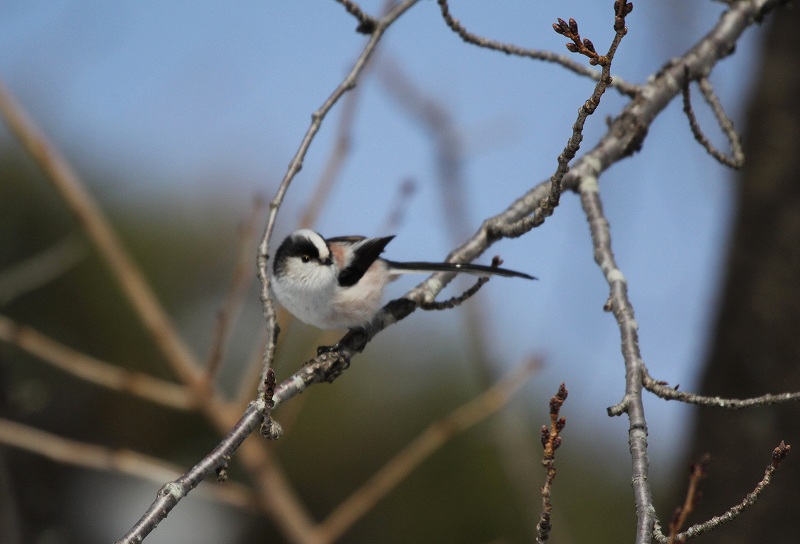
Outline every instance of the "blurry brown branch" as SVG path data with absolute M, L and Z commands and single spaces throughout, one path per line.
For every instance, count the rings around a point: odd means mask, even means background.
M 682 542 L 700 535 L 736 518 L 745 510 L 756 503 L 762 493 L 770 483 L 773 475 L 783 460 L 791 451 L 791 446 L 781 442 L 773 451 L 771 464 L 766 468 L 763 477 L 752 491 L 738 504 L 732 507 L 722 515 L 714 517 L 708 521 L 691 526 L 687 530 L 672 537 L 666 537 L 661 530 L 657 521 L 654 530 L 654 537 L 661 543 L 666 544 L 672 542 Z
M 354 86 L 342 99 L 341 113 L 336 128 L 335 142 L 311 197 L 310 197 L 298 223 L 298 228 L 311 228 L 319 216 L 323 206 L 328 200 L 331 191 L 340 174 L 351 149 L 353 126 L 356 115 L 361 94 L 358 87 Z M 357 17 L 361 23 L 369 28 L 368 34 L 374 30 L 377 20 L 364 14 L 358 4 L 345 0 L 336 0 L 344 5 L 348 12 Z M 378 58 L 378 49 L 376 45 L 370 56 L 361 68 L 358 77 L 363 80 L 368 75 Z M 382 9 L 382 18 L 395 6 L 394 0 L 386 0 Z
M 0 271 L 0 306 L 6 305 L 14 299 L 40 288 L 63 275 L 82 261 L 88 254 L 87 245 L 81 236 L 75 234 L 71 234 L 53 245 L 26 259 Z
M 122 241 L 112 227 L 105 214 L 93 198 L 76 172 L 0 82 L 0 111 L 12 131 L 46 174 L 47 178 L 57 190 L 109 267 L 145 327 L 169 362 L 175 374 L 190 387 L 200 384 L 195 356 L 181 337 L 142 273 L 129 256 Z
M 449 28 L 466 42 L 480 47 L 505 53 L 505 54 L 519 56 L 558 64 L 575 73 L 599 81 L 602 77 L 600 73 L 572 60 L 565 56 L 556 54 L 550 51 L 523 48 L 512 44 L 508 44 L 479 36 L 468 31 L 457 19 L 452 16 L 447 0 L 438 0 L 442 15 Z M 612 84 L 622 94 L 633 97 L 638 93 L 640 87 L 625 82 L 616 75 Z
M 678 534 L 685 523 L 689 515 L 694 509 L 701 496 L 699 489 L 699 483 L 708 475 L 708 466 L 710 459 L 710 454 L 704 454 L 699 461 L 691 464 L 690 469 L 690 473 L 689 484 L 684 502 L 682 506 L 676 508 L 669 525 L 669 544 L 674 544 Z
M 402 223 L 408 210 L 413 197 L 417 189 L 417 185 L 414 179 L 408 178 L 401 181 L 397 189 L 397 196 L 392 199 L 393 207 L 385 219 L 382 227 L 378 229 L 378 232 L 396 232 Z
M 457 244 L 466 238 L 474 227 L 470 212 L 470 195 L 468 183 L 467 164 L 475 159 L 476 153 L 467 149 L 465 139 L 476 132 L 465 129 L 445 96 L 426 88 L 412 76 L 402 63 L 386 54 L 377 69 L 378 79 L 385 91 L 430 140 L 435 163 L 436 180 L 440 195 L 441 211 L 440 216 L 447 228 L 448 238 L 451 244 Z M 528 425 L 522 418 L 509 417 L 491 431 L 507 479 L 522 502 L 530 499 L 530 486 L 535 485 L 536 475 L 519 451 L 520 439 Z M 496 379 L 497 372 L 493 367 L 494 354 L 491 335 L 492 326 L 480 305 L 470 304 L 459 314 L 467 342 L 465 346 L 479 388 L 489 387 Z M 419 307 L 424 310 L 440 310 L 453 308 L 474 295 L 489 278 L 479 280 L 461 294 L 444 301 L 423 301 Z
M 542 463 L 546 471 L 546 479 L 541 491 L 542 499 L 542 509 L 537 527 L 536 542 L 540 544 L 548 540 L 551 529 L 551 516 L 552 508 L 551 495 L 552 485 L 557 473 L 555 466 L 555 452 L 561 445 L 561 432 L 566 426 L 566 418 L 560 415 L 560 410 L 567 398 L 568 392 L 563 382 L 557 393 L 550 399 L 550 426 L 543 425 L 540 432 L 542 445 L 544 450 Z
M 227 345 L 230 340 L 230 334 L 241 311 L 245 301 L 245 297 L 253 279 L 252 268 L 252 248 L 255 238 L 258 224 L 263 214 L 265 203 L 261 197 L 255 197 L 249 218 L 239 227 L 240 240 L 230 284 L 221 308 L 218 313 L 216 325 L 213 332 L 212 342 L 204 369 L 204 379 L 210 383 L 215 377 L 224 356 Z
M 186 390 L 198 408 L 221 435 L 225 436 L 238 418 L 238 407 L 222 402 L 217 391 L 204 380 L 196 358 L 180 335 L 137 266 L 132 261 L 115 231 L 76 173 L 4 87 L 0 83 L 0 111 L 8 125 L 46 174 L 108 264 L 114 278 L 118 281 L 146 328 L 174 371 L 186 386 Z M 241 447 L 238 458 L 258 483 L 263 506 L 270 512 L 281 529 L 295 541 L 304 543 L 311 526 L 310 517 L 288 484 L 276 463 L 263 448 L 253 441 Z M 110 381 L 104 369 L 97 373 L 97 365 L 89 366 L 89 360 L 66 354 L 62 351 L 57 359 L 62 363 L 71 362 L 75 370 L 94 375 L 96 380 Z M 193 473 L 189 481 L 181 483 L 181 488 L 187 492 L 191 489 L 207 474 L 205 465 Z M 151 518 L 139 526 L 153 528 Z M 38 346 L 57 347 L 37 341 Z M 237 448 L 243 442 L 235 435 Z M 81 358 L 80 368 L 73 363 Z M 165 516 L 169 509 L 159 510 Z M 259 405 L 264 410 L 265 404 L 262 400 Z
M 435 158 L 437 179 L 442 201 L 443 214 L 450 236 L 454 243 L 468 235 L 470 226 L 468 220 L 468 195 L 465 189 L 464 162 L 466 158 L 460 130 L 451 110 L 447 106 L 446 102 L 432 92 L 425 92 L 406 72 L 397 60 L 388 57 L 381 65 L 378 74 L 384 90 L 421 128 L 432 140 Z
M 356 114 L 359 95 L 358 88 L 354 88 L 352 92 L 346 95 L 342 102 L 341 115 L 338 121 L 336 138 L 334 146 L 329 155 L 321 176 L 316 185 L 313 193 L 309 199 L 298 223 L 298 228 L 311 228 L 319 216 L 323 206 L 329 199 L 331 190 L 338 179 L 351 147 L 353 122 Z
M 444 417 L 432 423 L 376 473 L 359 489 L 337 506 L 319 526 L 317 534 L 321 543 L 331 542 L 336 540 L 346 532 L 351 526 L 393 489 L 415 469 L 454 436 L 467 430 L 502 409 L 527 380 L 540 366 L 537 360 L 531 359 L 516 366 L 490 388 Z
M 0 418 L 0 443 L 22 449 L 48 458 L 56 462 L 99 470 L 110 471 L 135 477 L 157 483 L 171 480 L 185 471 L 180 467 L 159 459 L 124 449 L 114 449 L 103 446 L 90 444 L 65 438 L 18 423 Z M 206 492 L 216 499 L 242 509 L 253 510 L 257 504 L 256 497 L 251 490 L 240 484 L 230 482 L 225 486 L 211 486 L 204 488 Z
M 743 166 L 745 159 L 740 137 L 734 128 L 732 121 L 725 113 L 707 77 L 700 77 L 698 81 L 702 94 L 712 110 L 720 127 L 726 136 L 732 148 L 732 156 L 729 157 L 715 147 L 704 134 L 695 115 L 691 102 L 690 83 L 691 79 L 688 67 L 685 73 L 685 79 L 683 89 L 683 109 L 689 121 L 691 130 L 697 142 L 701 144 L 712 157 L 722 164 L 738 170 Z
M 4 316 L 0 316 L 0 341 L 14 345 L 47 363 L 61 370 L 86 381 L 119 392 L 128 393 L 173 409 L 190 410 L 196 407 L 195 399 L 184 386 L 158 379 L 143 373 L 130 371 L 107 362 L 102 361 L 66 346 L 31 328 L 17 323 Z

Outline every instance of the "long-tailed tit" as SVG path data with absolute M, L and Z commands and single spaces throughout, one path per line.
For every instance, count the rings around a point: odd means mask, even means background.
M 358 236 L 335 237 L 326 239 L 312 230 L 302 229 L 291 234 L 279 246 L 273 262 L 271 283 L 273 291 L 279 302 L 291 313 L 302 321 L 321 329 L 344 329 L 360 327 L 369 322 L 381 307 L 385 286 L 401 274 L 410 273 L 453 272 L 469 273 L 481 276 L 494 275 L 535 279 L 527 274 L 497 267 L 461 263 L 395 262 L 379 258 L 385 247 L 394 237 L 369 238 Z

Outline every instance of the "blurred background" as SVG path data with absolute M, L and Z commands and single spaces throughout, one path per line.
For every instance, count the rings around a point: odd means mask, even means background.
M 0 78 L 85 180 L 198 358 L 206 358 L 255 198 L 271 199 L 315 111 L 345 76 L 368 38 L 355 32 L 356 21 L 336 2 L 108 2 L 6 0 L 0 4 Z M 353 527 L 344 542 L 527 542 L 537 516 L 541 481 L 539 429 L 547 420 L 549 398 L 563 381 L 570 391 L 554 501 L 554 537 L 584 542 L 601 531 L 609 542 L 633 536 L 626 419 L 605 416 L 624 393 L 624 370 L 616 321 L 602 310 L 608 287 L 593 261 L 589 232 L 577 198 L 567 193 L 554 216 L 528 236 L 495 244 L 482 261 L 501 254 L 507 267 L 535 274 L 539 282 L 493 280 L 473 299 L 451 312 L 418 312 L 380 335 L 333 386 L 316 386 L 275 414 L 288 432 L 273 448 L 312 516 L 321 519 L 427 425 L 473 397 L 518 363 L 536 356 L 542 365 L 505 411 L 450 441 Z M 446 27 L 434 2 L 420 2 L 388 31 L 358 86 L 326 119 L 280 211 L 276 241 L 297 227 L 305 214 L 323 235 L 398 235 L 386 251 L 393 260 L 437 260 L 525 191 L 550 176 L 592 82 L 558 67 L 468 46 Z M 733 219 L 734 175 L 715 162 L 693 139 L 677 100 L 652 125 L 642 151 L 603 174 L 601 188 L 619 265 L 628 280 L 645 360 L 654 377 L 695 390 L 709 345 Z M 170 380 L 175 378 L 70 212 L 5 125 L 0 125 L 0 273 L 53 250 L 52 275 L 19 290 L 2 285 L 1 314 L 94 357 Z M 7 342 L 0 345 L 1 410 L 6 418 L 73 439 L 146 453 L 189 467 L 216 444 L 218 436 L 204 418 L 108 391 L 54 369 Z M 107 472 L 61 465 L 19 449 L 3 448 L 0 464 L 4 541 L 48 544 L 109 542 L 123 535 L 154 498 L 159 485 Z M 515 1 L 453 3 L 454 14 L 471 32 L 521 46 L 564 52 L 564 39 L 550 29 L 557 17 L 574 17 L 601 52 L 613 38 L 611 4 L 573 0 L 552 5 Z M 637 84 L 703 37 L 726 6 L 681 0 L 667 3 L 637 3 L 615 61 L 615 75 Z M 199 493 L 182 502 L 147 542 L 281 542 L 270 520 L 251 511 L 224 506 Z M 652 479 L 665 517 L 672 509 L 693 427 L 694 409 L 647 397 Z M 260 349 L 264 328 L 256 283 L 252 284 L 217 378 L 222 394 L 231 398 Z M 715 68 L 711 80 L 737 127 L 742 127 L 758 55 L 758 29 L 747 31 L 733 56 Z M 281 338 L 277 378 L 287 377 L 327 339 L 295 322 Z M 627 100 L 611 89 L 584 131 L 584 150 L 589 149 Z M 320 207 L 308 210 L 334 156 L 343 161 Z M 727 146 L 698 94 L 695 105 L 701 124 L 723 150 Z M 393 284 L 390 296 L 399 296 L 420 279 L 408 278 Z M 379 2 L 363 2 L 366 12 L 379 13 Z M 248 482 L 234 464 L 232 478 Z M 452 295 L 470 284 L 456 282 Z

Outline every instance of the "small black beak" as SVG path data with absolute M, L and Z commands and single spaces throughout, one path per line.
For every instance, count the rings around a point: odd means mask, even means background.
M 325 259 L 320 261 L 320 264 L 324 265 L 329 266 L 333 264 L 332 258 L 329 255 L 329 257 Z

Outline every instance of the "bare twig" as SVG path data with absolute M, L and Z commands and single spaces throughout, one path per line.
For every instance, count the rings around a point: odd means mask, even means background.
M 698 79 L 698 83 L 708 104 L 711 106 L 717 120 L 732 147 L 732 156 L 730 157 L 717 149 L 704 134 L 695 115 L 691 102 L 690 84 L 691 80 L 688 66 L 685 71 L 685 78 L 683 88 L 683 110 L 688 119 L 692 133 L 697 142 L 701 144 L 712 157 L 722 164 L 734 169 L 740 169 L 744 163 L 744 155 L 739 135 L 735 130 L 732 122 L 725 113 L 708 79 L 704 77 Z
M 131 394 L 167 407 L 182 410 L 192 410 L 196 405 L 186 387 L 152 377 L 143 373 L 130 371 L 92 357 L 66 346 L 31 328 L 17 323 L 4 316 L 0 316 L 0 340 L 17 346 L 47 363 L 61 370 L 86 381 L 115 391 Z
M 579 75 L 591 78 L 598 81 L 602 78 L 601 74 L 588 68 L 581 64 L 573 61 L 565 56 L 542 50 L 522 48 L 516 45 L 504 43 L 479 36 L 468 31 L 457 19 L 452 16 L 447 0 L 438 0 L 442 16 L 449 28 L 466 42 L 477 46 L 511 55 L 519 56 L 558 64 Z M 636 95 L 639 90 L 638 86 L 624 82 L 621 78 L 615 76 L 612 85 L 622 94 L 632 97 Z
M 708 466 L 710 459 L 710 455 L 706 453 L 701 457 L 700 461 L 691 464 L 689 484 L 684 502 L 682 506 L 676 508 L 669 525 L 669 544 L 674 544 L 678 534 L 685 523 L 689 515 L 694 509 L 700 497 L 699 484 L 708 475 Z
M 529 376 L 539 368 L 538 361 L 532 359 L 518 365 L 486 391 L 441 419 L 432 423 L 376 473 L 359 489 L 337 506 L 320 525 L 317 533 L 321 543 L 331 542 L 339 538 L 359 519 L 423 462 L 454 436 L 470 428 L 502 409 L 525 382 Z
M 158 483 L 175 478 L 184 471 L 181 467 L 143 454 L 124 449 L 115 449 L 68 439 L 15 422 L 0 418 L 0 443 L 22 449 L 45 457 L 53 461 L 88 468 L 124 474 Z M 231 482 L 224 486 L 206 487 L 205 491 L 213 497 L 236 507 L 251 510 L 258 505 L 253 491 L 240 484 Z
M 86 244 L 82 237 L 72 234 L 55 244 L 21 262 L 15 264 L 0 272 L 0 306 L 7 304 L 16 298 L 40 288 L 66 273 L 84 259 L 88 253 Z
M 575 122 L 572 127 L 573 131 L 564 149 L 557 159 L 558 167 L 550 179 L 550 186 L 547 198 L 543 198 L 534 213 L 510 225 L 492 225 L 489 229 L 489 237 L 518 237 L 539 226 L 552 214 L 560 202 L 564 178 L 569 170 L 569 162 L 576 156 L 583 138 L 582 132 L 586 121 L 596 110 L 605 91 L 611 82 L 610 68 L 616 51 L 627 30 L 624 24 L 624 17 L 632 11 L 632 4 L 619 0 L 615 4 L 617 16 L 615 18 L 615 36 L 605 56 L 597 55 L 591 42 L 587 38 L 581 42 L 576 21 L 571 18 L 569 24 L 560 19 L 558 24 L 553 25 L 556 32 L 574 38 L 577 42 L 582 43 L 582 47 L 593 54 L 592 61 L 602 66 L 601 76 L 590 98 L 580 108 Z M 623 24 L 619 24 L 620 19 Z
M 725 112 L 712 86 L 708 77 L 701 77 L 698 81 L 698 85 L 707 103 L 711 108 L 723 132 L 726 136 L 732 148 L 732 162 L 736 165 L 735 168 L 741 168 L 745 162 L 744 152 L 742 146 L 741 137 L 735 129 L 732 121 Z
M 766 469 L 763 477 L 752 491 L 739 503 L 720 516 L 716 516 L 705 522 L 691 526 L 685 531 L 674 536 L 674 541 L 683 542 L 715 528 L 736 518 L 745 510 L 756 503 L 760 495 L 770 483 L 773 475 L 782 461 L 791 451 L 791 446 L 786 444 L 782 441 L 773 451 L 771 464 Z M 666 537 L 661 530 L 657 521 L 654 533 L 655 538 L 661 543 L 666 544 L 670 542 L 670 538 Z
M 226 347 L 230 339 L 230 333 L 242 309 L 247 291 L 252 281 L 252 245 L 255 238 L 257 224 L 263 213 L 265 203 L 261 197 L 255 197 L 249 218 L 240 227 L 240 239 L 239 248 L 230 284 L 221 309 L 218 313 L 216 326 L 213 334 L 211 346 L 204 370 L 204 379 L 210 382 L 214 379 L 225 353 Z
M 682 391 L 678 391 L 676 387 L 671 387 L 665 382 L 655 380 L 645 371 L 643 378 L 643 385 L 650 392 L 665 400 L 675 400 L 689 404 L 732 409 L 739 409 L 800 401 L 800 392 L 773 394 L 768 394 L 746 399 L 731 399 L 719 397 L 710 397 Z M 609 415 L 620 415 L 613 413 Z
M 557 393 L 550 399 L 550 426 L 543 425 L 540 432 L 542 445 L 544 449 L 542 463 L 546 471 L 545 483 L 541 490 L 542 500 L 542 509 L 537 527 L 536 543 L 541 544 L 548 540 L 551 529 L 550 521 L 552 508 L 551 495 L 552 484 L 556 476 L 555 459 L 555 451 L 561 446 L 561 439 L 560 434 L 566 424 L 566 419 L 560 415 L 560 410 L 569 394 L 563 382 Z
M 269 368 L 266 373 L 264 388 L 265 412 L 265 418 L 261 426 L 261 435 L 269 440 L 276 440 L 282 436 L 283 432 L 281 426 L 270 417 L 271 412 L 275 405 L 274 399 L 276 384 L 276 377 L 273 369 Z
M 490 277 L 480 277 L 472 286 L 460 295 L 455 296 L 443 301 L 431 301 L 420 304 L 419 308 L 423 310 L 442 310 L 451 309 L 463 303 L 477 293 L 483 285 L 489 281 Z

